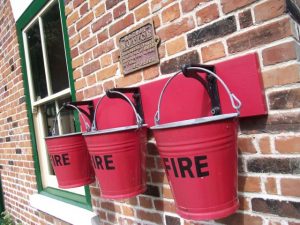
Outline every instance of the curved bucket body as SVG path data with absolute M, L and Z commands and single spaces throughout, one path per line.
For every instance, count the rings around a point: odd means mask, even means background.
M 101 193 L 101 197 L 111 199 L 122 199 L 132 197 L 144 192 L 146 189 L 146 169 L 145 160 L 147 136 L 147 131 L 145 126 L 137 130 L 137 126 L 131 126 L 129 127 L 122 127 L 87 133 L 84 136 L 96 175 L 99 181 Z
M 165 169 L 174 197 L 178 214 L 184 218 L 196 220 L 207 219 L 215 219 L 225 217 L 235 212 L 238 208 L 237 187 L 237 124 L 238 126 L 237 114 L 227 114 L 219 116 L 207 117 L 198 119 L 183 121 L 160 125 L 152 127 L 160 155 L 163 160 Z
M 83 137 L 81 133 L 75 133 L 73 134 L 58 136 L 49 137 L 45 138 L 47 146 L 48 151 L 53 168 L 57 177 L 59 188 L 72 188 L 87 185 L 95 181 L 93 168 L 92 168 L 89 156 Z

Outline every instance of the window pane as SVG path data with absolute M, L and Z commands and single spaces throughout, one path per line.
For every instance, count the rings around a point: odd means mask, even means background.
M 42 17 L 44 27 L 44 31 L 47 50 L 48 57 L 48 61 L 50 73 L 53 93 L 56 93 L 69 87 L 68 80 L 68 75 L 67 71 L 65 55 L 63 37 L 61 24 L 59 11 L 59 7 L 56 2 Z
M 54 122 L 56 117 L 56 112 L 55 103 L 53 102 L 51 103 L 46 104 L 42 107 L 44 107 L 44 111 L 43 109 L 44 115 L 44 120 L 46 124 L 45 125 L 46 133 L 45 131 L 46 136 L 52 136 L 52 131 L 54 126 Z M 58 125 L 56 121 L 55 129 L 55 133 L 58 134 Z
M 28 49 L 30 57 L 31 75 L 32 77 L 35 94 L 35 100 L 38 100 L 47 96 L 47 90 L 45 72 L 43 59 L 42 48 L 40 33 L 39 25 L 37 21 L 32 27 L 30 27 L 28 31 L 27 31 Z
M 73 133 L 75 132 L 75 128 L 74 115 L 73 110 L 64 110 L 60 112 L 61 124 L 61 129 L 63 134 Z M 63 99 L 58 101 L 60 108 L 63 104 L 64 103 L 69 102 L 72 100 L 69 98 L 65 99 Z

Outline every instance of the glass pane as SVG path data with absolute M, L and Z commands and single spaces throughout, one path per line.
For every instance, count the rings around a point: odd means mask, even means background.
M 38 100 L 47 96 L 47 90 L 45 72 L 43 59 L 42 48 L 40 33 L 39 25 L 37 21 L 32 27 L 30 27 L 26 34 L 27 34 L 28 45 L 28 49 L 30 57 L 30 63 L 32 73 L 31 75 L 32 77 L 35 94 L 35 100 Z
M 45 130 L 46 128 L 45 135 L 48 136 L 52 136 L 53 126 L 54 128 L 54 123 L 56 115 L 56 111 L 55 104 L 54 102 L 46 104 L 43 106 L 44 118 L 45 118 L 44 120 L 46 124 L 45 125 Z M 58 134 L 59 131 L 57 122 L 56 121 L 55 129 L 55 133 Z
M 62 30 L 60 18 L 59 9 L 58 3 L 55 3 L 42 17 L 46 44 L 48 57 L 48 61 L 51 79 L 53 93 L 56 93 L 69 87 L 65 55 L 64 47 Z
M 63 134 L 74 133 L 75 131 L 75 126 L 74 115 L 73 110 L 62 110 L 60 114 L 61 122 L 61 129 Z M 70 98 L 66 98 L 58 101 L 59 107 L 60 107 L 64 104 L 62 103 L 70 102 L 71 100 Z

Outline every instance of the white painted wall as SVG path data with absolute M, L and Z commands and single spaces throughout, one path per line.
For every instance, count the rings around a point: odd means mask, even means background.
M 34 1 L 32 0 L 10 0 L 15 21 L 19 20 L 18 19 L 23 13 L 26 9 L 31 3 L 32 2 Z

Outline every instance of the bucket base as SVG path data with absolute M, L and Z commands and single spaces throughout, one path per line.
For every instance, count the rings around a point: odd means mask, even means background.
M 139 189 L 129 193 L 121 194 L 111 194 L 113 193 L 109 194 L 101 193 L 101 197 L 107 199 L 112 199 L 116 200 L 125 199 L 129 198 L 134 197 L 145 192 L 147 188 L 143 186 L 144 187 L 139 188 Z
M 91 183 L 95 182 L 95 178 L 93 177 L 90 177 L 76 181 L 68 182 L 64 182 L 64 184 L 58 184 L 59 188 L 66 189 L 79 187 L 91 184 Z
M 236 212 L 236 211 L 239 207 L 239 202 L 240 201 L 236 200 L 228 207 L 223 209 L 217 210 L 213 210 L 210 212 L 192 212 L 184 211 L 180 209 L 177 208 L 176 211 L 182 218 L 190 220 L 201 220 L 220 219 L 228 216 Z

